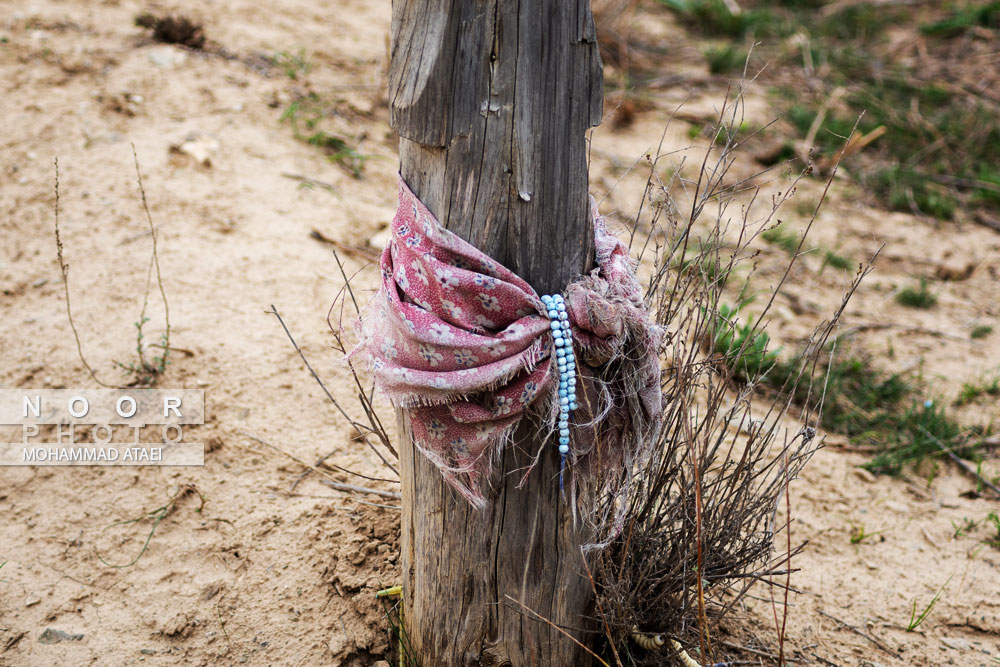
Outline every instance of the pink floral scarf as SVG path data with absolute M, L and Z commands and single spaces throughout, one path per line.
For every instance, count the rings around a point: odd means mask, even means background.
M 531 412 L 552 428 L 556 414 L 555 395 L 558 374 L 552 361 L 553 340 L 545 307 L 531 285 L 445 228 L 399 178 L 399 206 L 391 226 L 392 240 L 380 258 L 381 286 L 360 324 L 361 347 L 368 354 L 377 384 L 395 406 L 407 411 L 415 446 L 439 468 L 447 481 L 476 507 L 485 505 L 483 483 L 517 423 Z M 590 431 L 573 433 L 570 461 L 581 464 L 592 451 L 594 438 L 605 432 L 604 442 L 621 441 L 616 455 L 601 454 L 601 466 L 626 464 L 649 445 L 661 412 L 659 370 L 656 354 L 661 331 L 649 321 L 626 247 L 608 232 L 594 205 L 594 228 L 597 269 L 569 284 L 565 294 L 575 345 L 585 362 L 596 363 L 594 382 L 600 388 L 594 395 L 601 409 L 591 411 Z

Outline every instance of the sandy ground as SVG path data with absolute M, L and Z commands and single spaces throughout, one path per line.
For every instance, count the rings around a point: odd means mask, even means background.
M 335 395 L 349 405 L 354 395 L 326 324 L 326 313 L 342 283 L 329 246 L 309 237 L 312 230 L 367 253 L 393 214 L 396 147 L 384 99 L 390 3 L 221 0 L 205 4 L 152 7 L 130 2 L 0 2 L 0 52 L 2 189 L 0 203 L 0 386 L 17 388 L 93 386 L 78 357 L 67 321 L 53 238 L 53 159 L 59 157 L 61 221 L 75 317 L 86 356 L 106 381 L 122 381 L 111 360 L 129 361 L 151 247 L 131 161 L 134 142 L 160 244 L 159 256 L 171 310 L 172 344 L 178 348 L 162 385 L 205 389 L 208 418 L 192 435 L 209 446 L 204 468 L 5 468 L 0 475 L 0 665 L 248 664 L 261 665 L 370 665 L 386 654 L 387 626 L 373 592 L 397 582 L 398 513 L 385 498 L 335 492 L 311 475 L 296 485 L 303 468 L 274 448 L 311 462 L 332 451 L 337 464 L 377 478 L 388 472 L 326 402 L 268 309 L 274 303 Z M 802 663 L 837 665 L 997 665 L 1000 661 L 1000 551 L 980 544 L 985 528 L 955 538 L 953 523 L 983 519 L 999 503 L 968 495 L 974 483 L 948 467 L 935 478 L 877 479 L 858 471 L 861 455 L 828 448 L 817 455 L 792 489 L 793 534 L 810 545 L 794 563 L 788 645 Z M 974 324 L 996 324 L 1000 235 L 967 223 L 939 224 L 871 208 L 847 181 L 840 181 L 817 224 L 814 240 L 861 259 L 886 243 L 877 271 L 856 298 L 844 324 L 902 323 L 963 338 Z M 998 345 L 884 328 L 858 335 L 886 368 L 918 367 L 939 400 L 950 400 L 962 384 L 1000 369 Z M 667 117 L 689 90 L 666 89 L 624 130 L 601 129 L 594 134 L 593 190 L 601 198 L 660 136 Z M 779 342 L 795 342 L 838 302 L 846 279 L 807 255 L 779 303 L 772 329 Z M 291 101 L 311 91 L 333 101 L 332 122 L 368 160 L 360 180 L 296 138 L 280 118 Z M 203 52 L 155 43 L 132 19 L 144 10 L 182 10 L 203 24 L 209 43 Z M 896 289 L 956 258 L 975 267 L 969 279 L 933 284 L 941 303 L 931 312 L 904 310 L 892 300 Z M 767 590 L 758 590 L 741 613 L 766 651 L 776 639 Z M 181 494 L 134 566 L 121 568 L 142 550 L 151 524 L 112 525 L 154 511 L 187 487 L 199 492 Z M 627 176 L 602 205 L 627 215 L 638 203 L 636 180 Z M 709 118 L 725 87 L 710 82 L 695 89 L 688 108 Z M 266 58 L 304 49 L 313 66 L 293 79 Z M 943 588 L 940 600 L 917 632 L 905 632 L 915 602 L 919 611 Z M 970 421 L 1000 417 L 995 407 L 981 402 L 964 409 Z M 687 146 L 687 124 L 677 121 L 667 136 L 672 148 Z M 146 339 L 155 341 L 163 327 L 155 298 Z M 765 99 L 750 98 L 747 114 L 767 115 Z M 171 149 L 190 140 L 206 150 L 205 156 Z M 858 525 L 876 536 L 853 545 L 849 537 Z M 781 263 L 778 251 L 762 243 L 762 262 Z M 72 636 L 53 643 L 42 636 L 49 627 Z M 815 199 L 820 185 L 810 182 L 798 196 Z M 349 272 L 365 263 L 358 253 L 347 258 Z M 391 482 L 365 482 L 384 491 L 397 490 Z M 308 187 L 290 174 L 328 185 Z M 373 284 L 363 271 L 356 284 Z

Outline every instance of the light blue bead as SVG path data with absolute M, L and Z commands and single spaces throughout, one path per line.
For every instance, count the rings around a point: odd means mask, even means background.
M 568 428 L 568 420 L 564 419 L 561 419 L 558 423 L 559 428 Z
M 560 312 L 557 312 L 557 317 L 562 321 L 567 321 L 568 319 L 568 314 L 564 311 Z M 549 311 L 550 313 L 553 311 Z
M 557 347 L 561 347 L 565 345 L 565 343 L 564 338 L 563 340 L 561 336 L 555 339 L 555 344 Z
M 566 397 L 567 395 L 567 390 L 563 388 L 559 388 L 558 395 L 561 397 Z
M 563 405 L 569 405 L 568 397 L 562 396 L 560 398 L 560 404 Z
M 560 444 L 559 448 L 559 452 L 564 455 L 568 453 L 569 452 L 569 448 L 568 444 Z
M 573 410 L 577 409 L 577 404 L 574 400 L 573 402 L 570 402 L 569 405 L 570 409 Z
M 556 352 L 557 356 L 561 357 L 565 356 L 566 352 L 566 350 L 564 349 L 558 349 Z
M 550 323 L 550 328 L 553 330 L 558 330 L 561 328 L 559 323 L 554 321 Z
M 567 428 L 561 428 L 559 431 L 560 436 L 567 437 L 569 436 L 569 429 Z
M 542 295 L 540 298 L 543 303 L 548 303 L 553 301 L 553 297 L 550 295 Z
M 559 441 L 560 445 L 568 445 L 569 443 L 569 437 L 564 436 L 559 438 Z

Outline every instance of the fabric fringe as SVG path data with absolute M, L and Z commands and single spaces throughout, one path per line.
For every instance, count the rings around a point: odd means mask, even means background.
M 538 294 L 523 280 L 443 227 L 399 178 L 400 203 L 392 225 L 392 240 L 380 258 L 382 285 L 358 323 L 360 351 L 368 361 L 377 383 L 395 407 L 405 410 L 416 447 L 440 470 L 445 480 L 474 507 L 483 508 L 487 501 L 485 490 L 519 423 L 526 417 L 537 421 L 550 439 L 558 427 L 558 383 L 547 314 Z M 570 452 L 560 470 L 560 485 L 576 515 L 596 526 L 610 518 L 613 533 L 620 531 L 625 503 L 619 502 L 637 466 L 644 463 L 658 432 L 662 413 L 657 350 L 662 332 L 650 321 L 626 246 L 610 234 L 591 199 L 597 268 L 571 282 L 564 292 L 578 363 L 578 409 L 572 415 Z M 523 475 L 522 485 L 545 451 L 539 450 Z M 604 535 L 591 547 L 600 547 L 610 536 Z

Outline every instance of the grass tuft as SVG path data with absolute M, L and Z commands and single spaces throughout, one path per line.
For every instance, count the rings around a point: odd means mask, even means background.
M 906 628 L 906 632 L 912 632 L 925 621 L 939 600 L 944 590 L 950 581 L 952 576 L 949 577 L 935 595 L 927 606 L 917 615 L 917 603 L 914 599 L 911 614 L 911 618 Z
M 783 249 L 790 255 L 795 255 L 800 245 L 801 237 L 798 233 L 787 227 L 782 223 L 761 233 L 762 239 Z
M 991 380 L 986 380 L 977 383 L 965 382 L 955 402 L 955 406 L 963 406 L 971 403 L 984 396 L 996 397 L 1000 397 L 1000 377 L 996 377 Z
M 785 31 L 783 25 L 776 14 L 768 9 L 747 9 L 734 14 L 723 0 L 660 0 L 660 2 L 674 12 L 685 25 L 704 34 L 735 38 L 753 34 L 760 36 Z
M 830 266 L 839 270 L 849 270 L 854 267 L 854 263 L 850 259 L 839 254 L 831 250 L 826 250 L 824 254 L 823 266 Z
M 926 279 L 921 278 L 918 287 L 907 286 L 898 292 L 895 298 L 898 303 L 907 307 L 921 309 L 930 309 L 936 305 L 938 299 L 936 295 L 929 291 Z
M 748 53 L 746 49 L 733 45 L 724 45 L 718 46 L 708 47 L 703 53 L 709 65 L 709 71 L 713 74 L 725 74 L 742 72 L 748 57 Z
M 963 77 L 953 80 L 941 71 L 971 71 L 976 67 L 969 54 L 955 53 L 943 40 L 974 30 L 1000 29 L 1000 0 L 939 6 L 920 12 L 862 1 L 832 12 L 817 11 L 818 6 L 833 7 L 818 0 L 759 0 L 734 13 L 728 0 L 660 0 L 690 31 L 715 40 L 704 52 L 713 74 L 737 71 L 744 63 L 747 40 L 764 38 L 757 47 L 763 61 L 774 62 L 762 76 L 773 80 L 777 94 L 787 100 L 786 118 L 799 138 L 811 137 L 818 174 L 826 174 L 858 120 L 858 135 L 872 137 L 847 152 L 844 168 L 860 183 L 871 190 L 887 208 L 951 221 L 959 207 L 977 203 L 1000 211 L 1000 169 L 993 166 L 1000 151 L 1000 116 L 995 111 L 995 101 Z M 917 66 L 891 44 L 887 34 L 892 26 L 923 32 L 931 57 L 948 68 Z M 805 89 L 801 78 L 787 76 L 788 69 L 804 71 L 809 80 Z M 809 131 L 820 114 L 822 121 L 814 134 Z M 844 93 L 831 105 L 835 90 Z
M 312 63 L 307 56 L 304 48 L 300 48 L 295 54 L 288 51 L 281 51 L 275 54 L 271 59 L 272 63 L 283 70 L 285 74 L 289 79 L 298 80 L 299 76 L 307 74 L 312 70 Z
M 988 337 L 994 331 L 993 326 L 989 325 L 977 325 L 970 331 L 970 338 L 976 340 Z
M 994 1 L 979 5 L 974 4 L 961 8 L 953 8 L 948 16 L 941 20 L 920 26 L 920 31 L 925 34 L 946 37 L 953 37 L 961 35 L 971 28 L 976 27 L 982 27 L 990 29 L 1000 29 L 1000 1 Z
M 749 315 L 744 323 L 740 325 L 740 310 L 746 302 L 737 306 L 719 305 L 716 321 L 712 329 L 712 350 L 724 357 L 726 363 L 735 370 L 736 377 L 746 382 L 763 375 L 777 363 L 780 350 L 768 350 L 770 338 L 768 334 L 753 324 L 753 317 Z
M 943 455 L 939 443 L 951 447 L 956 454 L 963 458 L 975 460 L 977 456 L 975 442 L 963 444 L 966 429 L 947 415 L 944 406 L 932 401 L 914 404 L 901 415 L 888 415 L 880 432 L 872 433 L 873 440 L 881 449 L 865 467 L 872 473 L 899 474 L 906 467 L 929 459 L 934 461 Z
M 291 103 L 282 114 L 280 121 L 290 125 L 296 139 L 322 149 L 328 160 L 343 167 L 356 178 L 360 179 L 366 161 L 372 157 L 358 151 L 344 138 L 321 129 L 320 124 L 327 115 L 327 107 L 317 94 L 312 93 Z
M 992 547 L 1000 549 L 1000 516 L 995 512 L 990 512 L 987 516 L 986 520 L 992 527 L 994 534 L 986 538 L 984 542 Z

